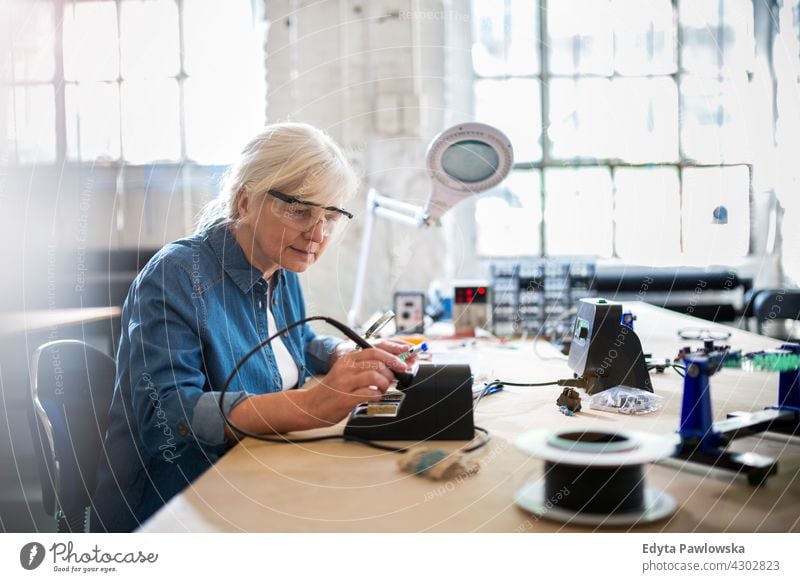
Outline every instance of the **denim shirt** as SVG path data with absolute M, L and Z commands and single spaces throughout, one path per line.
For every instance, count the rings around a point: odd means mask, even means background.
M 235 364 L 257 344 L 269 337 L 267 311 L 268 284 L 260 271 L 250 264 L 227 226 L 218 224 L 199 233 L 166 245 L 153 257 L 133 282 L 123 307 L 115 389 L 104 446 L 99 460 L 91 523 L 91 531 L 131 531 L 211 466 L 228 448 L 218 403 L 219 392 Z M 273 351 L 269 345 L 251 357 L 241 369 L 225 395 L 224 407 L 227 412 L 249 395 L 281 391 L 282 382 Z M 307 324 L 291 329 L 282 339 L 299 369 L 299 387 L 310 375 L 327 372 L 333 349 L 340 340 L 315 334 Z M 303 297 L 297 274 L 280 269 L 273 278 L 272 311 L 279 329 L 306 316 Z

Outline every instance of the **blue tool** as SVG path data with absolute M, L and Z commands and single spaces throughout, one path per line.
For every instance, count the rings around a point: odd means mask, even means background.
M 620 323 L 625 326 L 634 331 L 634 323 L 633 323 L 636 318 L 630 310 L 625 310 L 627 311 L 623 311 Z
M 505 385 L 495 383 L 491 383 L 483 386 L 473 386 L 473 397 L 478 399 L 494 394 L 503 390 Z
M 790 434 L 794 434 L 800 431 L 800 368 L 794 368 L 796 369 L 780 371 L 779 377 L 778 406 L 773 408 L 781 411 L 794 413 L 794 422 L 793 426 L 788 426 L 780 431 L 788 433 L 788 428 L 792 429 Z M 796 356 L 800 356 L 800 344 L 794 343 L 788 343 L 780 346 L 780 350 L 791 353 Z
M 766 353 L 744 354 L 730 351 L 729 346 L 716 346 L 712 342 L 696 350 L 685 348 L 679 353 L 686 367 L 679 434 L 682 440 L 676 450 L 675 456 L 691 461 L 740 472 L 746 475 L 751 485 L 759 485 L 777 471 L 777 460 L 751 452 L 741 453 L 729 451 L 725 447 L 734 439 L 767 431 L 776 431 L 788 434 L 796 434 L 800 428 L 800 388 L 797 368 L 781 371 L 779 382 L 779 406 L 755 412 L 738 412 L 730 414 L 727 420 L 714 423 L 710 394 L 710 377 L 725 367 L 740 367 L 743 360 L 760 362 L 761 369 L 770 369 L 769 357 L 776 356 L 786 361 L 793 356 L 800 355 L 800 344 L 784 344 L 777 354 Z
M 699 450 L 707 452 L 711 451 L 723 443 L 722 435 L 714 431 L 709 379 L 711 375 L 719 369 L 719 359 L 700 356 L 687 356 L 684 360 L 686 371 L 684 378 L 680 432 L 683 441 L 694 443 Z
M 504 389 L 504 385 L 491 385 L 485 390 L 484 395 L 485 396 L 491 395 L 501 391 Z

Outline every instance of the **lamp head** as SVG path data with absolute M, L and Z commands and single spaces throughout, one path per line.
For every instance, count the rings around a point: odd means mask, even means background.
M 431 181 L 431 191 L 425 207 L 425 223 L 430 224 L 438 222 L 441 216 L 460 201 L 470 196 L 493 188 L 505 179 L 513 165 L 513 148 L 509 139 L 501 130 L 475 121 L 456 125 L 442 132 L 435 137 L 428 149 L 426 159 L 427 168 Z

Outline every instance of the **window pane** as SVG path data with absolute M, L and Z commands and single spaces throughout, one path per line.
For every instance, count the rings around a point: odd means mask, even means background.
M 122 149 L 125 160 L 134 163 L 146 163 L 156 161 L 174 161 L 180 157 L 179 123 L 179 99 L 177 82 L 173 80 L 141 82 L 122 82 Z
M 70 2 L 64 8 L 63 34 L 64 44 L 64 72 L 66 80 L 114 80 L 119 77 L 118 35 L 116 7 L 115 2 Z
M 777 80 L 775 102 L 777 110 L 776 137 L 779 154 L 786 155 L 787 161 L 800 150 L 800 0 L 794 0 L 790 3 L 784 2 L 778 25 L 780 32 L 775 41 L 775 49 L 773 53 L 773 66 Z M 796 173 L 799 169 L 796 165 L 778 163 L 778 171 L 785 171 L 785 167 Z
M 715 74 L 721 71 L 743 71 L 752 69 L 754 56 L 753 11 L 752 0 L 681 0 L 679 6 L 680 22 L 682 37 L 681 51 L 682 67 L 687 71 L 695 73 Z
M 616 246 L 617 254 L 624 260 L 645 265 L 660 265 L 677 262 L 680 254 L 680 188 L 677 168 L 622 169 L 616 169 L 614 177 L 615 187 L 615 206 Z
M 617 124 L 616 130 L 608 136 L 614 155 L 628 162 L 641 163 L 678 161 L 678 94 L 675 82 L 671 77 L 662 78 L 642 79 L 618 78 L 613 82 L 617 112 L 616 118 Z
M 9 107 L 13 112 L 13 118 L 9 119 L 9 139 L 17 144 L 18 162 L 23 163 L 52 163 L 55 159 L 55 113 L 54 90 L 51 84 L 38 86 L 16 87 L 8 93 L 13 97 Z
M 52 4 L 43 2 L 21 2 L 17 0 L 12 2 L 0 2 L 0 78 L 12 81 L 52 81 L 55 69 L 54 52 L 54 17 Z
M 253 33 L 253 24 L 250 0 L 229 0 L 222 2 L 215 0 L 185 0 L 183 4 L 184 32 L 184 65 L 186 73 L 191 76 L 201 74 L 209 75 L 218 74 L 229 76 L 240 71 L 245 64 L 250 68 L 253 60 L 263 54 L 263 47 L 258 46 Z
M 194 161 L 211 164 L 222 164 L 232 162 L 257 127 L 264 124 L 263 105 L 259 85 L 251 83 L 248 87 L 245 78 L 235 82 L 220 83 L 216 80 L 211 80 L 188 78 L 185 83 L 184 92 L 187 156 Z
M 542 129 L 540 103 L 540 86 L 538 81 L 530 79 L 513 79 L 504 81 L 496 80 L 484 80 L 475 82 L 475 107 L 477 120 L 497 127 L 506 133 L 514 147 L 514 157 L 516 161 L 538 161 L 542 158 L 541 137 Z
M 670 0 L 614 0 L 615 34 L 615 66 L 617 71 L 624 75 L 639 75 L 670 74 L 676 71 L 675 36 L 672 6 Z
M 143 1 L 126 1 L 121 3 L 121 66 L 123 78 L 130 79 L 158 78 L 178 75 L 179 69 L 179 33 L 177 4 L 172 0 Z
M 747 119 L 753 117 L 748 112 L 756 110 L 757 104 L 752 93 L 752 87 L 743 74 L 740 79 L 720 81 L 689 76 L 684 77 L 681 84 L 683 121 L 681 138 L 684 157 L 702 163 L 740 162 L 752 159 L 753 155 L 749 148 L 757 142 L 752 138 L 757 128 L 750 127 Z
M 540 255 L 540 243 L 539 230 L 541 219 L 540 178 L 538 171 L 513 172 L 496 190 L 496 194 L 480 196 L 476 203 L 477 242 L 478 256 L 506 256 L 510 257 Z
M 612 231 L 613 217 L 612 186 L 610 174 L 607 168 L 595 168 L 565 169 L 560 168 L 545 170 L 545 200 L 546 250 L 548 255 L 594 255 L 607 257 L 612 255 Z
M 613 71 L 613 40 L 611 3 L 607 0 L 560 0 L 548 3 L 547 13 L 549 37 L 549 61 L 550 71 L 557 74 L 591 74 L 610 75 Z
M 83 161 L 106 160 L 118 160 L 120 155 L 119 100 L 119 89 L 116 83 L 99 82 L 99 83 L 68 84 L 65 89 L 67 145 L 67 156 L 70 160 Z
M 575 158 L 604 158 L 614 156 L 614 143 L 608 137 L 615 135 L 617 131 L 615 120 L 615 106 L 612 93 L 611 81 L 607 79 L 588 78 L 579 80 L 555 79 L 550 82 L 550 103 L 549 138 L 552 144 L 552 154 L 554 158 L 566 159 Z M 506 115 L 513 116 L 512 112 L 507 110 Z
M 473 64 L 476 73 L 483 76 L 516 75 L 535 74 L 539 72 L 539 48 L 538 43 L 539 21 L 539 11 L 538 2 L 531 0 L 489 0 L 474 3 L 473 7 L 474 42 L 472 50 Z
M 781 233 L 783 253 L 782 260 L 785 277 L 800 281 L 800 230 L 797 226 L 800 222 L 800 165 L 797 161 L 800 150 L 800 0 L 783 1 L 778 28 L 780 32 L 774 44 L 773 63 L 777 79 L 777 87 L 776 102 L 778 115 L 776 127 L 777 154 L 775 162 L 776 178 L 776 189 L 783 211 L 782 225 L 792 224 L 792 228 L 783 228 Z
M 694 262 L 701 264 L 722 264 L 734 262 L 747 254 L 750 234 L 749 171 L 745 165 L 725 168 L 688 168 L 683 171 L 683 206 L 682 211 L 685 253 Z M 727 211 L 727 224 L 714 224 L 714 212 L 717 207 L 724 207 Z

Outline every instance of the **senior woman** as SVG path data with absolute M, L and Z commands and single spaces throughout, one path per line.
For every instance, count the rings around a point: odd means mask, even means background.
M 325 251 L 337 229 L 353 216 L 342 207 L 356 189 L 356 179 L 340 148 L 323 132 L 305 124 L 286 123 L 268 126 L 252 139 L 228 173 L 220 197 L 204 210 L 197 233 L 161 248 L 133 282 L 123 309 L 115 391 L 104 450 L 100 457 L 90 523 L 92 531 L 131 531 L 212 465 L 235 441 L 218 408 L 219 391 L 236 364 L 250 349 L 286 325 L 307 317 L 297 274 L 312 266 Z M 409 367 L 395 356 L 404 350 L 402 343 L 385 340 L 372 349 L 360 350 L 335 338 L 316 335 L 307 324 L 285 333 L 244 364 L 225 396 L 224 409 L 236 426 L 257 433 L 283 433 L 339 423 L 359 402 L 377 400 L 395 379 L 391 370 L 404 371 Z M 303 386 L 310 375 L 325 375 Z

